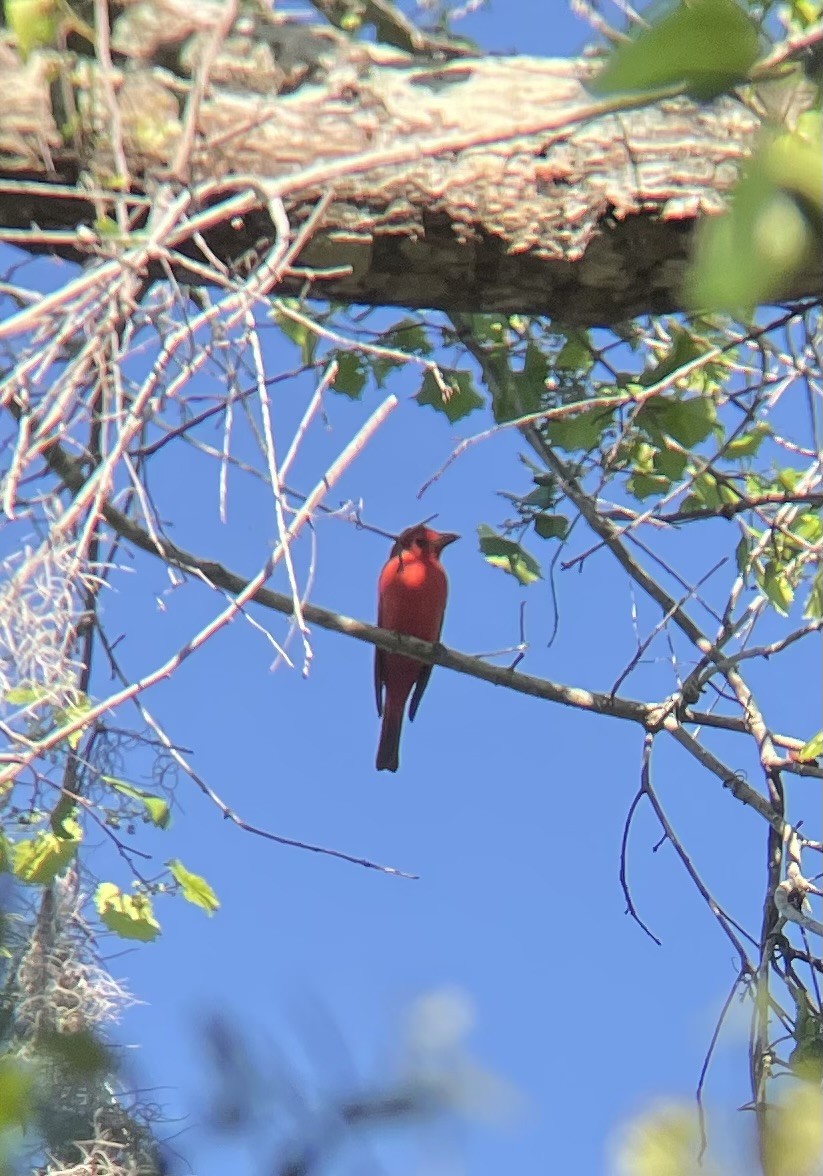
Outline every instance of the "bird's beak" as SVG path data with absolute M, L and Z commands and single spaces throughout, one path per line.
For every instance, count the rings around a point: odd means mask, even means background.
M 437 549 L 440 553 L 444 548 L 460 538 L 461 536 L 455 533 L 439 533 L 437 541 Z

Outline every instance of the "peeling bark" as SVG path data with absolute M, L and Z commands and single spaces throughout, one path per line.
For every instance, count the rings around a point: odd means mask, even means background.
M 585 92 L 593 61 L 484 57 L 423 61 L 392 47 L 352 42 L 331 28 L 296 25 L 274 13 L 243 14 L 210 66 L 184 180 L 202 205 L 246 176 L 269 197 L 280 197 L 295 231 L 330 194 L 322 218 L 285 287 L 344 302 L 468 311 L 537 313 L 575 324 L 609 324 L 643 313 L 675 310 L 695 221 L 720 207 L 753 143 L 760 123 L 751 111 L 731 98 L 702 107 L 684 99 L 609 114 Z M 79 48 L 37 51 L 24 63 L 8 34 L 0 43 L 4 103 L 0 115 L 0 218 L 6 238 L 31 251 L 45 249 L 71 259 L 88 257 L 96 219 L 110 206 L 118 170 L 100 63 Z M 110 78 L 118 107 L 131 191 L 150 195 L 169 177 L 185 127 L 186 107 L 220 6 L 189 0 L 144 0 L 123 9 L 111 27 L 116 68 Z M 228 267 L 250 262 L 271 244 L 274 232 L 264 199 L 256 207 L 206 232 L 207 247 Z M 808 272 L 797 277 L 785 296 L 820 294 L 823 280 L 811 258 Z M 204 261 L 195 243 L 187 240 L 180 253 Z M 181 262 L 178 277 L 187 282 L 202 281 Z

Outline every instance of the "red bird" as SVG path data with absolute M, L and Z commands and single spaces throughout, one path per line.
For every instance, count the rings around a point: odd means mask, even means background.
M 447 596 L 448 581 L 440 560 L 442 550 L 460 537 L 452 533 L 439 533 L 420 523 L 407 529 L 399 535 L 380 574 L 378 585 L 378 626 L 432 642 L 439 641 Z M 433 667 L 409 657 L 376 649 L 374 673 L 377 709 L 383 719 L 376 761 L 377 770 L 397 771 L 399 764 L 399 743 L 405 706 L 410 694 L 414 690 L 408 716 L 413 721 Z

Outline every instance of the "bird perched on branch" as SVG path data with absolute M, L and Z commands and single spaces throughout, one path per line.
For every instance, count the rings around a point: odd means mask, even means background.
M 439 557 L 444 548 L 460 537 L 456 534 L 436 532 L 422 523 L 406 529 L 399 535 L 380 574 L 378 585 L 378 626 L 432 642 L 439 641 L 447 597 L 448 581 Z M 376 649 L 374 673 L 377 709 L 383 719 L 376 761 L 377 770 L 397 771 L 399 764 L 399 742 L 406 703 L 413 689 L 408 718 L 413 721 L 433 667 L 413 658 Z

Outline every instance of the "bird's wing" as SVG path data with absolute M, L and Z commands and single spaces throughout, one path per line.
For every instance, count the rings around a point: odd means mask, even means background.
M 384 658 L 386 654 L 379 648 L 375 646 L 374 667 L 374 678 L 375 694 L 378 716 L 382 716 L 383 710 L 383 696 L 385 676 Z M 382 602 L 378 602 L 378 606 L 377 627 L 383 627 L 382 608 Z
M 418 708 L 424 692 L 430 678 L 433 667 L 430 663 L 422 666 L 419 674 L 417 678 L 408 713 L 410 720 L 414 720 Z

